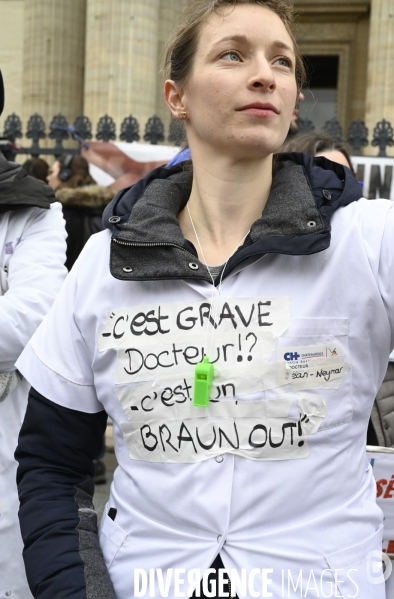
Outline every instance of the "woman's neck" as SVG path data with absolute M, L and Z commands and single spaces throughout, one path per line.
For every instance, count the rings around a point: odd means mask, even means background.
M 198 239 L 202 247 L 208 265 L 217 265 L 225 262 L 250 229 L 254 221 L 261 216 L 268 198 L 272 182 L 272 154 L 264 159 L 235 161 L 223 156 L 212 160 L 208 158 L 202 160 L 198 159 L 193 162 L 193 183 L 188 205 L 198 238 L 196 237 L 189 214 L 186 208 L 179 214 L 178 218 L 184 236 L 192 242 L 196 248 L 200 259 L 204 261 L 199 245 Z

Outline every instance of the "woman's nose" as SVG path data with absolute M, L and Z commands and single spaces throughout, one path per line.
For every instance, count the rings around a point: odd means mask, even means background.
M 249 82 L 249 86 L 254 89 L 260 88 L 272 91 L 276 86 L 274 74 L 273 70 L 269 61 L 265 58 L 259 58 L 254 61 L 253 66 L 253 73 L 250 78 Z

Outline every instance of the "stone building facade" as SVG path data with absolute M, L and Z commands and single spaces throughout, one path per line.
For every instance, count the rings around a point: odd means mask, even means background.
M 4 117 L 13 112 L 21 115 L 23 123 L 34 112 L 40 113 L 48 124 L 56 113 L 62 112 L 71 123 L 77 115 L 84 113 L 95 123 L 106 112 L 118 123 L 130 113 L 143 125 L 152 114 L 160 115 L 168 127 L 169 117 L 162 98 L 162 82 L 158 73 L 159 59 L 166 39 L 173 28 L 187 0 L 0 0 L 0 63 L 6 83 L 7 96 Z M 335 97 L 335 115 L 345 129 L 356 117 L 365 120 L 370 130 L 382 117 L 394 124 L 394 0 L 294 0 L 299 15 L 296 36 L 303 54 L 315 61 L 327 57 L 336 60 L 336 84 L 330 97 Z

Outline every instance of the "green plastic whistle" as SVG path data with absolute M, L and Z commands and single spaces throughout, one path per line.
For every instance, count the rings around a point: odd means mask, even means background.
M 207 407 L 209 403 L 209 399 L 210 391 L 214 375 L 214 368 L 213 364 L 210 364 L 208 356 L 204 356 L 203 361 L 197 364 L 195 368 L 194 388 L 193 403 L 194 406 L 203 407 Z

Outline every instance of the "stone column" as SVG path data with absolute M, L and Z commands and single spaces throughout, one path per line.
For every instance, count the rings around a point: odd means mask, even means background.
M 86 0 L 25 0 L 24 30 L 25 34 L 23 66 L 23 124 L 26 131 L 27 119 L 35 112 L 41 114 L 45 120 L 47 128 L 54 115 L 61 111 L 72 124 L 76 116 L 82 113 L 83 106 Z
M 394 0 L 372 0 L 371 5 L 368 66 L 368 76 L 365 84 L 367 88 L 366 115 L 366 121 L 369 131 L 369 138 L 372 142 L 373 130 L 377 122 L 385 118 L 394 128 L 394 78 L 393 74 L 394 56 Z M 377 154 L 377 149 L 370 146 L 365 151 L 369 154 Z M 387 154 L 394 155 L 393 148 L 387 148 Z
M 24 33 L 23 29 L 24 19 L 24 4 L 23 0 L 10 2 L 6 0 L 0 0 L 0 57 L 1 55 L 0 67 L 3 75 L 5 88 L 5 104 L 3 113 L 1 119 L 0 131 L 3 131 L 3 125 L 5 120 L 11 113 L 15 112 L 18 116 L 22 117 L 22 101 L 23 69 L 23 51 Z
M 160 0 L 159 26 L 158 43 L 159 69 L 161 67 L 162 57 L 165 47 L 166 42 L 177 25 L 181 13 L 188 0 Z M 170 113 L 163 99 L 163 91 L 164 77 L 159 74 L 156 98 L 156 114 L 162 119 L 166 126 L 166 131 L 168 136 L 168 128 L 170 121 Z
M 142 137 L 147 119 L 155 113 L 158 64 L 158 37 L 160 0 L 88 0 L 87 11 L 84 111 L 91 119 L 95 130 L 98 119 L 106 113 L 114 119 L 119 135 L 121 120 L 130 114 L 136 117 L 140 125 L 140 133 Z

